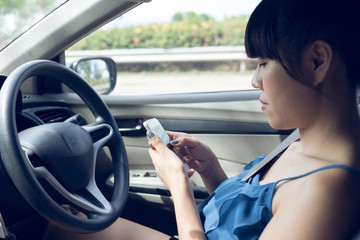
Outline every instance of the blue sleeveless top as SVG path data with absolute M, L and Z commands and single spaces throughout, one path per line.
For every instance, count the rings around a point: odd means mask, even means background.
M 228 179 L 221 183 L 209 197 L 197 207 L 202 221 L 205 233 L 208 239 L 241 239 L 243 240 L 258 239 L 264 229 L 272 217 L 272 201 L 276 185 L 281 181 L 290 180 L 303 177 L 311 174 L 315 172 L 330 168 L 343 168 L 352 172 L 360 177 L 360 173 L 353 168 L 343 165 L 332 165 L 320 168 L 305 174 L 290 178 L 282 179 L 276 182 L 262 185 L 259 185 L 260 177 L 260 172 L 252 177 L 246 182 L 241 180 L 248 172 L 262 160 L 266 156 L 260 156 L 245 166 L 242 173 L 234 177 Z

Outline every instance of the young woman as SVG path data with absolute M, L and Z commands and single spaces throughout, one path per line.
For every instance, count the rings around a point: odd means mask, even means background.
M 191 169 L 186 173 L 182 163 L 176 155 L 160 142 L 158 137 L 151 132 L 146 133 L 152 146 L 149 151 L 157 173 L 173 197 L 180 239 L 317 239 L 349 239 L 359 229 L 360 197 L 360 124 L 356 96 L 356 89 L 359 79 L 357 72 L 357 65 L 360 54 L 360 38 L 356 31 L 360 30 L 359 9 L 354 1 L 316 0 L 263 0 L 253 13 L 249 21 L 246 34 L 246 49 L 248 56 L 257 58 L 259 63 L 252 83 L 255 88 L 261 90 L 260 101 L 271 126 L 277 129 L 288 129 L 299 128 L 301 140 L 294 143 L 275 161 L 246 182 L 240 181 L 242 177 L 264 158 L 260 156 L 244 168 L 244 172 L 235 177 L 228 179 L 221 167 L 217 158 L 209 147 L 192 136 L 184 133 L 168 132 L 174 146 L 180 150 Z M 79 239 L 170 239 L 166 235 L 121 219 L 112 226 L 102 232 L 90 235 L 75 235 Z M 211 196 L 197 208 L 195 203 L 189 178 L 195 170 L 200 174 Z M 76 239 L 74 234 L 64 233 L 64 237 L 57 233 L 58 239 Z

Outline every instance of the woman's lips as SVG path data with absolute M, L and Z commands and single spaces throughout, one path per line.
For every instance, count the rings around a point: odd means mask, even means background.
M 267 103 L 260 99 L 260 101 L 262 105 L 261 109 L 263 110 L 261 111 L 265 111 L 267 109 L 268 105 Z

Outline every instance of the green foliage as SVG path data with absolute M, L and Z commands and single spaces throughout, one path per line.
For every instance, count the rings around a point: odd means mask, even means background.
M 114 49 L 152 48 L 169 48 L 188 47 L 211 46 L 229 46 L 242 45 L 244 42 L 245 28 L 248 20 L 248 16 L 232 17 L 219 22 L 210 16 L 203 14 L 197 14 L 193 12 L 183 13 L 178 12 L 173 17 L 173 23 L 143 25 L 139 26 L 135 26 L 105 30 L 102 29 L 97 31 L 80 41 L 71 48 L 71 50 L 91 50 Z

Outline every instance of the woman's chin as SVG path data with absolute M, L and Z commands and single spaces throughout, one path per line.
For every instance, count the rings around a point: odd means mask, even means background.
M 296 128 L 297 127 L 287 124 L 286 124 L 282 122 L 277 121 L 273 121 L 269 120 L 269 124 L 273 129 L 280 130 L 291 130 Z

